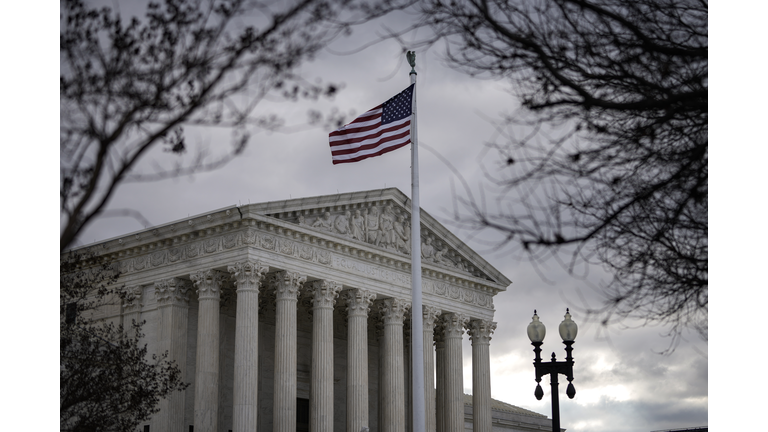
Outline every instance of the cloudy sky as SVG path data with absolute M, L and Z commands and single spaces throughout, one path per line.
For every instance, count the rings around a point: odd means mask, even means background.
M 543 347 L 545 358 L 554 350 L 560 359 L 564 354 L 556 329 L 568 306 L 581 329 L 574 348 L 576 399 L 568 400 L 561 385 L 561 425 L 569 431 L 612 431 L 643 432 L 709 424 L 708 403 L 709 346 L 693 333 L 687 333 L 672 355 L 657 354 L 669 347 L 662 328 L 633 326 L 604 328 L 585 321 L 580 311 L 584 304 L 596 305 L 600 298 L 590 285 L 567 275 L 558 264 L 549 261 L 537 270 L 520 255 L 506 249 L 497 252 L 471 241 L 467 242 L 514 283 L 495 298 L 497 329 L 491 344 L 492 397 L 550 416 L 548 378 L 542 380 L 545 396 L 539 403 L 534 397 L 533 352 L 524 331 L 535 308 L 549 331 Z M 243 155 L 221 169 L 209 173 L 146 184 L 127 184 L 120 188 L 109 208 L 138 210 L 153 226 L 226 206 L 397 186 L 410 197 L 410 152 L 404 148 L 383 156 L 352 164 L 332 165 L 325 129 L 310 129 L 292 133 L 267 133 L 256 131 Z M 482 165 L 493 169 L 493 159 L 482 149 L 494 135 L 488 119 L 518 107 L 508 92 L 508 83 L 473 79 L 445 67 L 438 47 L 417 56 L 418 83 L 419 135 L 421 144 L 421 207 L 466 241 L 470 236 L 450 225 L 453 200 L 450 184 L 459 184 L 449 168 L 426 147 L 439 152 L 475 188 L 484 183 Z M 264 112 L 277 112 L 291 123 L 304 123 L 308 109 L 332 110 L 333 106 L 354 117 L 404 89 L 409 84 L 408 69 L 398 45 L 388 41 L 348 55 L 384 28 L 409 19 L 403 14 L 358 28 L 351 38 L 339 41 L 303 69 L 306 78 L 345 83 L 335 100 L 318 104 L 300 103 L 278 103 L 262 106 Z M 81 237 L 81 245 L 146 228 L 136 219 L 115 217 L 98 219 Z M 193 131 L 188 136 L 189 143 L 202 145 L 214 153 L 224 151 L 231 145 L 226 131 Z M 471 350 L 467 339 L 464 350 L 465 392 L 471 392 Z M 142 161 L 144 169 L 167 162 L 156 152 Z M 55 122 L 54 101 L 46 114 Z M 57 198 L 46 188 L 51 207 Z M 29 141 L 29 136 L 20 131 L 17 139 Z M 44 219 L 45 226 L 50 230 L 54 220 Z M 45 163 L 53 173 L 55 159 Z M 599 271 L 594 271 L 593 282 L 599 281 Z M 55 127 L 47 139 L 55 140 Z

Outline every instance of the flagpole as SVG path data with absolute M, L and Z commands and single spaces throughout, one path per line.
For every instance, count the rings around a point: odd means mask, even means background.
M 412 104 L 411 138 L 412 144 L 412 199 L 411 222 L 411 247 L 412 293 L 411 338 L 412 368 L 413 373 L 412 386 L 413 416 L 413 432 L 425 432 L 425 391 L 423 337 L 422 291 L 421 274 L 421 251 L 419 188 L 418 155 L 417 116 L 416 88 L 415 52 L 409 51 L 407 55 L 407 59 L 412 68 L 409 74 L 411 83 L 414 84 Z

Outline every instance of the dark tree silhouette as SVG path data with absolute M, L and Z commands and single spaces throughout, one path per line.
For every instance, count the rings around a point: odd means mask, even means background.
M 90 254 L 71 252 L 64 255 L 60 267 L 60 430 L 65 431 L 111 431 L 132 432 L 142 422 L 158 411 L 158 401 L 176 391 L 183 390 L 188 384 L 183 383 L 180 369 L 167 359 L 167 354 L 148 356 L 146 345 L 140 345 L 142 323 L 133 322 L 129 329 L 97 318 L 100 310 L 125 298 L 116 283 L 118 275 L 113 264 L 102 264 Z
M 437 36 L 426 43 L 446 41 L 448 64 L 471 75 L 508 80 L 522 107 L 496 122 L 497 139 L 489 145 L 499 159 L 486 171 L 491 182 L 479 196 L 468 191 L 460 196 L 460 222 L 473 229 L 488 229 L 503 234 L 503 244 L 516 244 L 536 262 L 555 257 L 575 275 L 596 263 L 606 269 L 612 278 L 601 286 L 605 304 L 589 309 L 605 323 L 630 316 L 666 326 L 674 337 L 687 328 L 697 329 L 707 338 L 708 286 L 708 24 L 708 2 L 700 0 L 455 0 L 428 0 L 420 3 L 422 20 Z
M 61 0 L 60 39 L 60 193 L 61 226 L 60 251 L 71 246 L 83 229 L 104 211 L 116 189 L 122 182 L 154 180 L 218 168 L 242 152 L 248 140 L 250 128 L 278 129 L 283 123 L 273 115 L 256 115 L 253 110 L 267 97 L 287 100 L 333 96 L 337 86 L 307 83 L 297 73 L 297 68 L 350 26 L 381 15 L 392 8 L 408 4 L 409 0 L 262 0 L 165 0 L 161 3 L 150 2 L 142 19 L 123 19 L 117 10 L 87 6 L 82 0 Z M 207 155 L 204 149 L 197 149 L 190 159 L 179 159 L 175 166 L 160 168 L 150 172 L 136 172 L 136 164 L 152 149 L 159 146 L 172 155 L 181 155 L 190 150 L 183 130 L 194 125 L 228 127 L 233 130 L 233 148 L 215 155 Z

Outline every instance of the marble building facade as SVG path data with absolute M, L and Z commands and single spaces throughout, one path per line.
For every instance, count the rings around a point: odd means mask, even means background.
M 123 303 L 101 311 L 104 319 L 126 323 L 144 319 L 144 339 L 152 353 L 166 352 L 180 367 L 190 387 L 161 402 L 160 410 L 147 425 L 151 431 L 187 432 L 266 431 L 359 432 L 366 427 L 372 432 L 408 432 L 411 428 L 410 321 L 423 320 L 427 432 L 464 432 L 466 416 L 462 359 L 462 338 L 469 337 L 472 349 L 472 377 L 471 430 L 478 432 L 493 431 L 489 348 L 495 327 L 493 299 L 512 283 L 427 213 L 421 212 L 421 239 L 423 311 L 411 311 L 410 200 L 397 188 L 378 190 L 229 207 L 100 242 L 88 248 L 116 263 L 127 297 Z

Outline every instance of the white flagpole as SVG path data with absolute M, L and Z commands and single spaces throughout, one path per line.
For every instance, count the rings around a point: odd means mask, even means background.
M 411 223 L 412 293 L 411 337 L 412 369 L 413 373 L 412 388 L 413 412 L 413 432 L 425 432 L 425 391 L 423 339 L 422 289 L 421 276 L 421 250 L 419 188 L 418 157 L 417 116 L 416 89 L 415 52 L 409 51 L 406 56 L 412 68 L 410 75 L 411 84 L 414 84 L 412 107 L 411 136 L 412 146 L 412 200 Z

